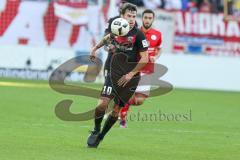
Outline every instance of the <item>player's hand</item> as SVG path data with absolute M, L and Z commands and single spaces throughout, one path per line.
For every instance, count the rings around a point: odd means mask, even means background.
M 131 80 L 134 75 L 134 73 L 133 72 L 129 72 L 128 74 L 122 76 L 118 81 L 118 85 L 124 87 L 125 87 L 127 83 Z
M 96 47 L 93 47 L 90 53 L 90 60 L 94 62 L 95 62 L 96 58 Z
M 114 52 L 116 47 L 112 44 L 109 44 L 108 48 L 109 46 L 109 51 L 112 52 Z

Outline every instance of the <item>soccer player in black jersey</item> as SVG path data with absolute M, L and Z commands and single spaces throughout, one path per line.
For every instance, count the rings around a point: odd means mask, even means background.
M 111 23 L 116 19 L 121 17 L 121 14 L 124 8 L 124 11 L 128 5 L 129 6 L 130 3 L 128 3 L 124 1 L 123 1 L 119 8 L 119 15 L 111 18 L 108 21 L 107 29 L 106 27 L 104 34 L 105 32 L 105 36 L 110 33 L 111 33 Z M 106 44 L 105 46 L 105 50 L 108 51 L 108 55 L 105 63 L 104 69 L 104 73 L 105 73 L 110 70 L 110 61 L 112 57 L 112 49 L 115 47 L 111 44 Z M 138 27 L 137 22 L 135 22 L 135 26 Z
M 139 71 L 148 61 L 148 53 L 147 55 L 148 44 L 144 35 L 143 32 L 136 27 L 136 20 L 137 8 L 134 4 L 126 3 L 122 7 L 120 16 L 128 21 L 130 26 L 130 30 L 127 35 L 122 37 L 114 35 L 111 33 L 107 34 L 91 51 L 90 59 L 94 61 L 96 57 L 96 51 L 103 46 L 107 44 L 111 47 L 111 54 L 108 58 L 105 65 L 105 82 L 102 90 L 100 99 L 98 104 L 95 110 L 95 126 L 87 141 L 88 147 L 92 147 L 96 148 L 103 139 L 106 134 L 118 119 L 120 109 L 124 106 L 134 92 L 138 84 L 139 80 Z M 115 105 L 112 113 L 108 117 L 102 129 L 101 128 L 101 124 L 104 115 L 109 103 L 113 98 Z M 129 63 L 134 62 L 136 63 Z M 111 26 L 111 24 L 108 25 Z

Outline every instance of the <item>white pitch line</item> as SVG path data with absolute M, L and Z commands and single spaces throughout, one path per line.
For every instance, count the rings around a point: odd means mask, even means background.
M 0 86 L 7 87 L 22 87 L 27 88 L 25 87 L 30 88 L 49 88 L 49 85 L 47 84 L 38 84 L 30 83 L 16 82 L 7 82 L 1 81 L 0 84 Z

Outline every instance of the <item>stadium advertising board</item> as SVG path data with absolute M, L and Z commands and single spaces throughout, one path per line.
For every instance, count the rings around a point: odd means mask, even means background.
M 204 53 L 210 55 L 238 56 L 240 55 L 240 43 L 239 45 L 240 37 L 240 23 L 236 21 L 225 21 L 223 14 L 200 13 L 180 12 L 176 12 L 176 32 L 174 50 L 175 53 L 182 52 L 200 54 Z

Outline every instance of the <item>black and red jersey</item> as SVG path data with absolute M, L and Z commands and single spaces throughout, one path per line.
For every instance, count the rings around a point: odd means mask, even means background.
M 112 51 L 116 54 L 118 53 L 122 53 L 124 54 L 128 57 L 128 61 L 131 62 L 138 62 L 139 53 L 148 49 L 148 44 L 144 34 L 143 33 L 139 28 L 138 30 L 137 23 L 129 32 L 126 36 L 116 36 L 112 35 L 111 38 L 111 45 L 112 43 L 115 47 L 114 51 Z M 112 23 L 114 19 L 119 18 L 119 16 L 115 16 L 117 17 L 111 18 L 108 22 L 108 26 L 105 31 L 105 35 L 107 35 L 109 33 L 111 33 L 111 23 Z M 109 70 L 110 65 L 110 61 L 113 53 L 109 52 L 108 57 L 105 63 L 105 69 Z
M 130 62 L 136 62 L 140 59 L 137 58 L 140 56 L 139 53 L 147 50 L 148 48 L 148 43 L 142 31 L 135 26 L 135 27 L 132 28 L 126 36 L 113 36 L 112 41 L 112 43 L 115 47 L 115 53 L 122 53 L 126 55 L 127 55 L 129 63 Z

